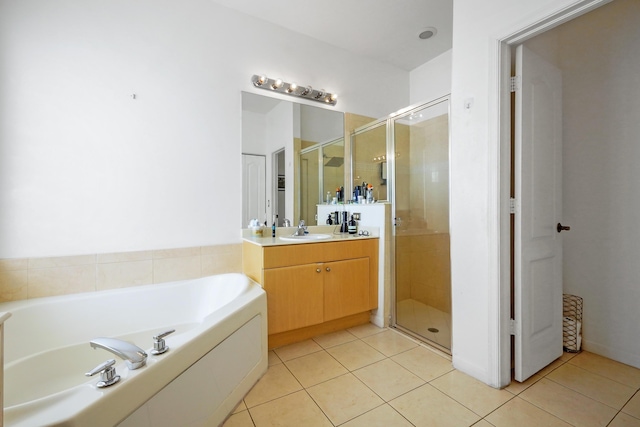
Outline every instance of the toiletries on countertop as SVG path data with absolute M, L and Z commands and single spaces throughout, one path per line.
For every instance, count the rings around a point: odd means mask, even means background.
M 329 225 L 333 225 L 332 215 L 330 214 L 328 214 L 328 219 L 327 217 L 326 224 Z
M 351 215 L 350 219 L 348 222 L 348 233 L 351 234 L 357 234 L 357 224 L 353 217 L 353 215 Z

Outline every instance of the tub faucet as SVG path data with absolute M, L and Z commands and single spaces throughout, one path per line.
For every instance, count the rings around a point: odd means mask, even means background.
M 119 339 L 104 337 L 99 337 L 90 341 L 90 346 L 95 349 L 100 348 L 104 349 L 116 355 L 125 360 L 127 365 L 130 370 L 134 370 L 144 366 L 146 364 L 147 354 L 144 350 L 131 343 Z

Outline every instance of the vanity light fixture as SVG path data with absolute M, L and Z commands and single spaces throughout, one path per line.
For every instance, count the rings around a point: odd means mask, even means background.
M 272 79 L 264 75 L 253 75 L 251 79 L 254 86 L 258 88 L 267 89 L 276 92 L 289 95 L 317 101 L 332 105 L 336 105 L 338 96 L 334 93 L 327 92 L 323 89 L 318 90 L 314 89 L 310 86 L 300 87 L 295 83 L 291 83 L 285 82 L 281 79 Z

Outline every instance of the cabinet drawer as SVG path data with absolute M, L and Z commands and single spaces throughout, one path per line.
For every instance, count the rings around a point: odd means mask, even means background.
M 324 262 L 373 256 L 377 254 L 378 246 L 378 239 L 360 239 L 362 240 L 315 243 L 310 243 L 264 247 L 264 261 L 263 268 L 271 268 L 289 266 L 319 262 Z

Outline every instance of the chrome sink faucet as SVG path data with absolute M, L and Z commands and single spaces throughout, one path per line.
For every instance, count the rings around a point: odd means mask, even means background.
M 307 229 L 304 220 L 300 220 L 298 227 L 295 233 L 293 234 L 296 236 L 302 236 L 306 233 Z
M 99 337 L 90 341 L 91 348 L 100 348 L 104 349 L 116 355 L 125 360 L 127 365 L 130 370 L 134 370 L 144 366 L 146 364 L 147 354 L 144 350 L 131 343 L 119 339 L 104 337 Z

